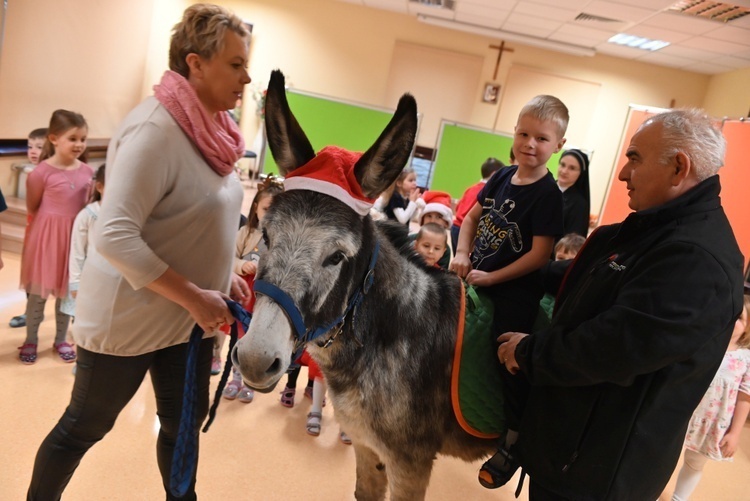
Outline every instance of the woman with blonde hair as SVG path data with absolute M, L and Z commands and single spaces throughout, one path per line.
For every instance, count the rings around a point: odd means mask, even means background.
M 130 112 L 110 142 L 106 164 L 107 190 L 94 231 L 94 241 L 100 254 L 88 260 L 81 277 L 73 336 L 78 348 L 78 365 L 70 404 L 37 453 L 27 498 L 31 500 L 59 500 L 84 454 L 112 428 L 118 415 L 136 392 L 148 371 L 153 386 L 160 426 L 157 441 L 157 460 L 168 499 L 195 500 L 195 469 L 186 493 L 177 497 L 169 491 L 172 458 L 180 420 L 188 340 L 194 323 L 206 332 L 197 352 L 195 425 L 192 430 L 197 444 L 198 429 L 207 412 L 213 334 L 219 326 L 234 321 L 225 301 L 230 290 L 241 300 L 249 292 L 245 283 L 231 273 L 237 220 L 243 194 L 234 166 L 245 150 L 240 131 L 226 112 L 234 107 L 250 78 L 247 72 L 249 35 L 242 20 L 221 7 L 201 3 L 188 8 L 172 33 L 169 55 L 169 69 L 155 88 L 155 93 Z

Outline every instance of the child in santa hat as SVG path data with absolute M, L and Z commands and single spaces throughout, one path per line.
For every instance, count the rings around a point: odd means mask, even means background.
M 448 237 L 450 236 L 449 231 L 453 221 L 452 200 L 448 193 L 439 191 L 426 191 L 422 196 L 425 205 L 420 218 L 420 225 L 423 226 L 429 223 L 433 223 L 438 225 L 444 229 Z M 447 269 L 453 254 L 450 244 L 450 238 L 447 238 L 447 244 L 444 253 L 437 263 L 442 269 Z M 416 234 L 410 236 L 416 240 Z

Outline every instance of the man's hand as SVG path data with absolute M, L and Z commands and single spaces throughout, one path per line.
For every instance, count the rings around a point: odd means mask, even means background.
M 473 285 L 481 287 L 487 287 L 493 284 L 490 274 L 488 272 L 477 270 L 471 270 L 466 277 L 466 281 L 469 285 Z
M 497 340 L 501 343 L 497 352 L 500 362 L 505 365 L 506 369 L 512 374 L 516 374 L 520 368 L 515 357 L 515 351 L 519 342 L 529 334 L 514 332 L 507 332 L 499 336 Z

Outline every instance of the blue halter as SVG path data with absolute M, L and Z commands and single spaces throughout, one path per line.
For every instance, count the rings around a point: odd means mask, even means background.
M 273 300 L 284 310 L 292 325 L 295 333 L 296 339 L 292 362 L 297 359 L 306 344 L 335 329 L 335 333 L 323 344 L 324 349 L 329 347 L 343 328 L 347 316 L 351 311 L 353 318 L 356 314 L 356 309 L 370 289 L 374 281 L 374 271 L 379 252 L 379 243 L 376 241 L 367 272 L 362 285 L 349 299 L 347 306 L 342 315 L 329 324 L 308 329 L 300 312 L 293 300 L 288 294 L 275 285 L 263 280 L 256 280 L 254 284 L 254 293 L 262 294 Z

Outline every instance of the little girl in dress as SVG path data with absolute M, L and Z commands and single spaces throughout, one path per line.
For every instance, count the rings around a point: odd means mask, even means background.
M 678 476 L 677 483 L 672 501 L 687 501 L 699 482 L 701 477 L 703 468 L 708 459 L 719 461 L 731 461 L 739 442 L 739 437 L 750 411 L 750 348 L 750 324 L 747 319 L 750 309 L 750 296 L 745 295 L 742 315 L 737 319 L 730 343 L 721 365 L 710 386 L 691 418 L 685 442 L 684 462 Z
M 86 204 L 92 183 L 93 169 L 80 160 L 85 151 L 88 128 L 84 117 L 77 113 L 65 110 L 56 110 L 52 115 L 40 162 L 27 178 L 27 209 L 30 221 L 27 230 L 23 249 L 21 267 L 21 286 L 29 295 L 26 312 L 27 322 L 26 340 L 20 348 L 19 359 L 24 364 L 34 364 L 37 359 L 38 330 L 44 315 L 44 308 L 49 295 L 56 296 L 56 334 L 53 348 L 62 361 L 70 363 L 76 360 L 75 349 L 66 339 L 70 316 L 60 311 L 61 299 L 66 297 L 68 292 L 68 263 L 73 223 L 78 213 Z

